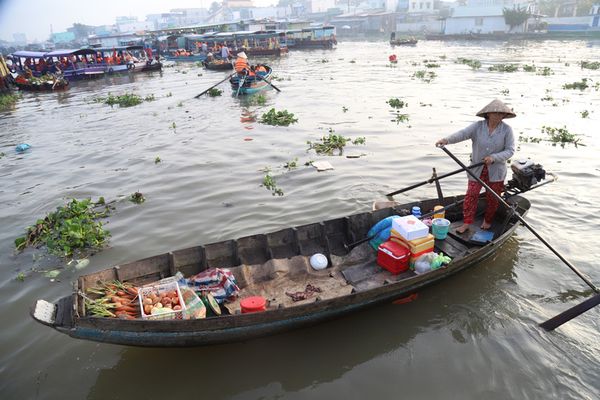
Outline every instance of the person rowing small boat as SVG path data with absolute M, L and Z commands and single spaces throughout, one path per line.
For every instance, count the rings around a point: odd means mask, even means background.
M 494 190 L 498 195 L 502 193 L 507 172 L 506 161 L 515 153 L 515 144 L 512 128 L 501 120 L 508 118 L 513 118 L 517 115 L 505 104 L 496 98 L 476 114 L 485 120 L 476 122 L 461 130 L 436 142 L 436 146 L 443 146 L 471 139 L 472 143 L 472 161 L 483 161 L 485 165 L 473 168 L 473 173 Z M 469 230 L 474 221 L 479 194 L 482 188 L 481 184 L 472 177 L 468 175 L 468 186 L 463 208 L 464 224 L 455 230 L 461 234 Z M 487 209 L 481 228 L 486 230 L 490 228 L 498 206 L 498 199 L 486 190 Z

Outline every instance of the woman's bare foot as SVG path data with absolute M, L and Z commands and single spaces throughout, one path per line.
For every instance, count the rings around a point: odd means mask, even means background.
M 485 230 L 489 229 L 491 226 L 491 224 L 484 221 L 481 226 L 482 229 Z
M 456 233 L 457 232 L 461 234 L 462 234 L 468 230 L 470 226 L 469 224 L 463 224 L 463 225 L 456 229 Z

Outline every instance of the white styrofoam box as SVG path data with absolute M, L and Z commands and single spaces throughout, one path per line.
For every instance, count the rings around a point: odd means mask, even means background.
M 429 228 L 422 222 L 413 215 L 410 215 L 402 217 L 393 219 L 392 224 L 393 229 L 399 233 L 403 237 L 407 240 L 412 240 L 421 238 L 427 236 L 429 232 Z

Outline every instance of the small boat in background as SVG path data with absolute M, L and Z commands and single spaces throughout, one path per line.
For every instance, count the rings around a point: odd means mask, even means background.
M 214 59 L 210 61 L 205 60 L 203 63 L 204 67 L 209 70 L 217 70 L 215 71 L 229 70 L 233 69 L 233 64 L 231 61 L 222 59 Z
M 270 89 L 272 87 L 264 80 L 269 78 L 272 73 L 272 69 L 268 66 L 264 66 L 267 72 L 259 72 L 254 76 L 241 75 L 237 74 L 230 78 L 230 82 L 233 92 L 238 94 L 252 94 L 264 90 Z
M 413 37 L 407 38 L 396 38 L 396 33 L 392 31 L 390 38 L 390 43 L 392 46 L 401 45 L 416 45 L 418 41 L 417 39 Z

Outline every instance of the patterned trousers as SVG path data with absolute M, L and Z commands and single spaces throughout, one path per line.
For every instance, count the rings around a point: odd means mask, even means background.
M 463 208 L 464 224 L 471 224 L 474 222 L 479 196 L 482 186 L 479 182 L 469 180 Z M 484 221 L 489 224 L 491 224 L 499 204 L 498 199 L 486 190 L 486 196 L 487 206 L 485 212 Z M 492 182 L 489 181 L 489 175 L 487 166 L 484 166 L 480 178 L 480 179 L 496 192 L 499 196 L 504 188 L 504 181 Z

